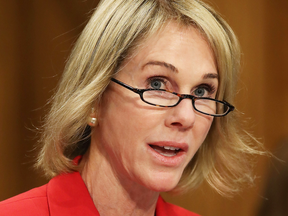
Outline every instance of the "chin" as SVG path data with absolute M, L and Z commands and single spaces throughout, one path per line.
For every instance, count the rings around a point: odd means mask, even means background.
M 168 184 L 164 183 L 166 184 L 161 183 L 163 184 L 153 185 L 154 186 L 150 189 L 157 192 L 168 192 L 174 189 L 177 185 L 178 184 Z
M 175 178 L 175 176 L 164 178 L 166 177 L 161 176 L 160 178 L 155 178 L 155 177 L 150 181 L 149 185 L 147 185 L 145 186 L 151 190 L 158 192 L 168 192 L 172 190 L 178 185 L 180 178 Z

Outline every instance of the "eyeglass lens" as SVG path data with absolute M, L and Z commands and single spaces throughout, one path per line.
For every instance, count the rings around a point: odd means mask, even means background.
M 156 90 L 153 90 L 149 91 L 145 91 L 143 94 L 143 98 L 146 102 L 162 106 L 173 106 L 177 104 L 180 99 L 178 96 L 169 92 Z M 194 107 L 196 110 L 204 113 L 213 115 L 218 114 L 225 114 L 228 110 L 228 106 L 227 106 L 223 103 L 215 101 L 210 99 L 200 98 L 196 98 L 195 100 Z

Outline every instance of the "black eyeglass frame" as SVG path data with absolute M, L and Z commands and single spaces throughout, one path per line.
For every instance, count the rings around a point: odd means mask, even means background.
M 160 107 L 174 107 L 178 105 L 183 99 L 191 99 L 193 107 L 196 111 L 209 116 L 217 117 L 221 117 L 225 116 L 229 113 L 235 109 L 235 107 L 227 102 L 225 101 L 221 101 L 216 99 L 205 97 L 198 97 L 191 95 L 185 94 L 181 94 L 162 89 L 141 89 L 135 88 L 124 83 L 114 78 L 111 78 L 111 82 L 112 81 L 134 92 L 135 93 L 139 94 L 140 97 L 142 101 L 150 105 Z M 166 106 L 162 105 L 154 104 L 147 101 L 143 98 L 143 93 L 147 91 L 159 91 L 168 92 L 175 95 L 179 97 L 179 99 L 177 103 L 173 105 Z M 196 100 L 200 100 L 202 99 L 209 100 L 224 104 L 225 105 L 229 108 L 228 109 L 225 114 L 210 114 L 203 112 L 199 110 L 195 107 L 195 102 Z

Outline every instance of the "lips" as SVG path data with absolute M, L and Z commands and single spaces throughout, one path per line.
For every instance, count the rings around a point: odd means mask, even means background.
M 155 142 L 148 145 L 152 148 L 152 149 L 161 155 L 167 157 L 173 157 L 180 153 L 181 152 L 187 152 L 188 146 L 186 143 L 168 142 Z
M 157 141 L 159 142 L 147 143 L 148 151 L 151 155 L 156 164 L 167 167 L 173 167 L 175 168 L 180 166 L 184 164 L 187 158 L 188 149 L 189 147 L 187 143 L 183 143 L 170 141 Z
M 181 149 L 179 148 L 167 146 L 162 146 L 150 145 L 151 149 L 152 148 L 157 152 L 162 155 L 167 157 L 171 157 L 176 156 L 179 151 L 181 151 Z

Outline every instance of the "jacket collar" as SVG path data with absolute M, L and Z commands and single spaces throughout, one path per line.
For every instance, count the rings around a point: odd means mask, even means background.
M 47 199 L 50 211 L 50 216 L 68 216 L 75 215 L 96 216 L 100 216 L 100 215 L 96 208 L 85 184 L 79 172 L 75 172 L 73 173 L 65 174 L 57 176 L 50 180 L 47 186 Z M 167 203 L 159 196 L 156 207 L 156 216 L 169 216 L 176 215 L 174 210 L 173 205 Z
M 85 184 L 79 172 L 75 172 L 73 173 L 60 175 L 50 180 L 47 186 L 47 198 L 51 216 L 68 216 L 75 215 L 96 216 L 100 216 L 96 208 Z

